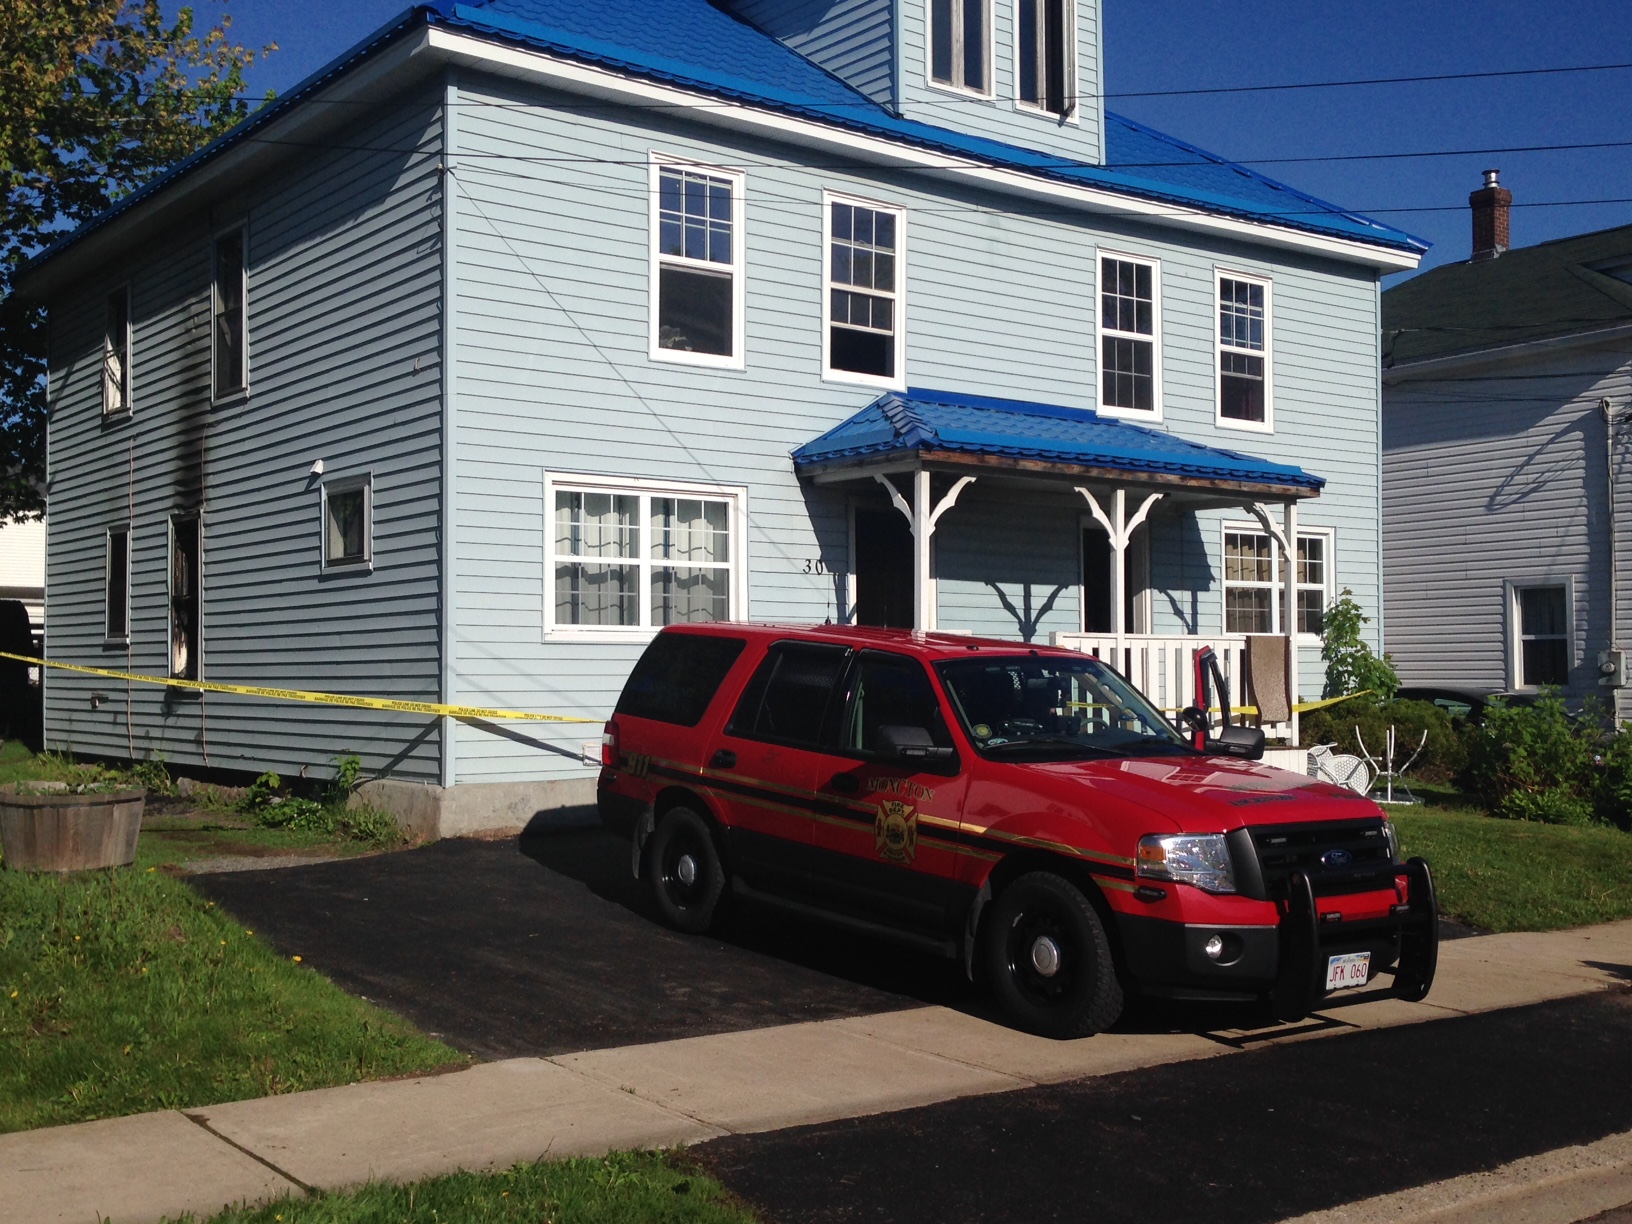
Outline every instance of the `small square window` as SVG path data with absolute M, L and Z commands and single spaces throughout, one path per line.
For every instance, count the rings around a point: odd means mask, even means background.
M 360 565 L 367 566 L 371 561 L 371 481 L 353 481 L 324 485 L 323 507 L 324 527 L 324 566 L 331 567 Z

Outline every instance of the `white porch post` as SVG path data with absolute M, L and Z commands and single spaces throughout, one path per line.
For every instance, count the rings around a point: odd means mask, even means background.
M 1293 746 L 1299 743 L 1299 716 L 1295 708 L 1298 699 L 1299 681 L 1298 610 L 1298 577 L 1297 573 L 1298 553 L 1298 517 L 1296 500 L 1289 500 L 1284 506 L 1283 523 L 1286 566 L 1283 602 L 1284 610 L 1283 621 L 1289 641 L 1289 674 L 1288 679 L 1293 708 L 1290 718 L 1290 736 Z
M 1152 508 L 1164 495 L 1159 493 L 1149 494 L 1129 521 L 1126 511 L 1126 490 L 1120 486 L 1113 491 L 1111 514 L 1107 514 L 1095 496 L 1086 488 L 1079 486 L 1075 489 L 1086 501 L 1094 517 L 1108 533 L 1111 546 L 1111 564 L 1110 585 L 1112 605 L 1112 628 L 1116 638 L 1117 667 L 1125 667 L 1126 609 L 1126 553 L 1131 536 L 1145 520 Z
M 954 506 L 964 489 L 977 479 L 973 476 L 965 476 L 959 479 L 939 502 L 932 504 L 931 472 L 921 470 L 914 473 L 914 494 L 911 506 L 891 481 L 883 474 L 875 473 L 874 478 L 888 493 L 894 506 L 907 519 L 914 540 L 914 629 L 928 631 L 937 628 L 937 588 L 931 565 L 933 535 L 941 517 Z

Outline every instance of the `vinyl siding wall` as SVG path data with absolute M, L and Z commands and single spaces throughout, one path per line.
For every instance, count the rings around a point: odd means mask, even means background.
M 1330 480 L 1324 496 L 1301 511 L 1304 525 L 1336 528 L 1338 587 L 1351 587 L 1376 623 L 1380 596 L 1377 287 L 1369 270 L 1190 239 L 1107 218 L 1014 215 L 1003 198 L 954 190 L 907 174 L 792 169 L 787 148 L 731 140 L 665 116 L 555 110 L 550 96 L 471 75 L 461 82 L 454 301 L 456 530 L 455 701 L 604 718 L 644 643 L 544 640 L 546 473 L 699 481 L 748 488 L 751 618 L 808 622 L 843 617 L 850 502 L 883 499 L 876 486 L 800 486 L 788 453 L 862 408 L 878 390 L 821 379 L 822 189 L 906 206 L 908 384 L 1092 407 L 1096 404 L 1095 253 L 1100 246 L 1163 260 L 1165 427 L 1205 442 L 1302 465 Z M 747 170 L 747 370 L 722 372 L 648 358 L 649 153 L 657 151 Z M 939 524 L 940 624 L 1017 637 L 1021 630 L 991 584 L 1024 616 L 1029 588 L 1035 636 L 1080 628 L 1079 497 L 984 479 Z M 1214 423 L 1214 267 L 1271 275 L 1275 284 L 1275 434 L 1219 429 Z M 1241 512 L 1176 513 L 1164 508 L 1154 519 L 1152 578 L 1183 593 L 1156 601 L 1157 631 L 1222 632 L 1221 523 Z M 597 727 L 505 730 L 466 724 L 458 729 L 456 778 L 460 783 L 588 774 L 577 755 Z M 1319 692 L 1319 664 L 1307 650 L 1302 692 Z M 545 148 L 549 161 L 501 160 Z
M 884 106 L 895 105 L 893 17 L 893 0 L 738 0 L 731 6 L 746 19 Z
M 1385 387 L 1384 446 L 1388 648 L 1405 683 L 1496 691 L 1513 684 L 1507 583 L 1569 582 L 1573 586 L 1571 682 L 1566 694 L 1573 700 L 1606 693 L 1596 684 L 1597 653 L 1611 644 L 1605 426 L 1598 404 L 1605 397 L 1622 413 L 1632 396 L 1632 346 L 1623 341 L 1481 368 L 1461 367 Z M 1632 476 L 1625 453 L 1632 440 L 1623 432 L 1617 457 L 1616 504 L 1620 577 L 1618 641 L 1632 642 L 1628 533 L 1632 527 Z M 1632 696 L 1617 693 L 1621 717 L 1632 716 Z
M 442 143 L 436 92 L 390 105 L 378 121 L 348 128 L 341 148 L 316 147 L 262 177 L 267 188 L 175 219 L 166 235 L 52 304 L 48 645 L 56 659 L 163 676 L 168 674 L 168 520 L 173 513 L 202 511 L 204 680 L 435 700 L 439 689 L 437 524 L 440 495 L 440 223 L 436 167 Z M 51 748 L 114 757 L 162 755 L 175 764 L 327 775 L 329 759 L 344 749 L 360 753 L 369 772 L 434 780 L 439 770 L 438 726 L 423 717 L 173 691 L 53 671 L 48 678 L 47 739 Z M 241 222 L 248 230 L 250 395 L 211 406 L 211 235 Z M 373 571 L 322 572 L 319 486 L 309 469 L 321 458 L 327 479 L 373 473 Z M 134 413 L 103 421 L 99 385 L 104 293 L 126 278 L 132 286 Z M 103 533 L 126 520 L 133 525 L 130 646 L 103 643 Z
M 898 73 L 901 112 L 908 118 L 1095 163 L 1104 162 L 1103 90 L 1101 46 L 1102 29 L 1100 0 L 1076 0 L 1076 91 L 1080 104 L 1068 122 L 1019 105 L 1019 73 L 1016 43 L 1018 0 L 990 0 L 993 31 L 992 58 L 994 97 L 987 99 L 929 84 L 928 19 L 930 0 L 895 0 L 899 10 Z

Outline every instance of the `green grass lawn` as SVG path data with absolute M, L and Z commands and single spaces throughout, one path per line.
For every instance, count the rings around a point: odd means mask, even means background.
M 1442 911 L 1462 922 L 1495 931 L 1543 931 L 1632 917 L 1632 835 L 1610 827 L 1571 827 L 1494 819 L 1478 812 L 1434 805 L 1434 796 L 1426 807 L 1388 809 L 1401 837 L 1403 854 L 1424 856 L 1433 868 Z
M 169 1108 L 189 1107 L 424 1070 L 469 1061 L 453 1049 L 428 1038 L 405 1022 L 340 990 L 323 976 L 280 955 L 186 886 L 156 868 L 141 867 L 66 877 L 0 871 L 0 1132 Z
M 756 1216 L 735 1202 L 717 1181 L 671 1157 L 653 1153 L 618 1153 L 603 1159 L 583 1159 L 523 1165 L 495 1175 L 456 1174 L 403 1186 L 376 1183 L 350 1193 L 285 1200 L 258 1208 L 228 1211 L 209 1219 L 208 1224 L 542 1224 L 753 1224 Z

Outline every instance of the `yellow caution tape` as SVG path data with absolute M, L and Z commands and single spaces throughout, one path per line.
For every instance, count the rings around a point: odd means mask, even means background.
M 1370 694 L 1372 690 L 1363 691 L 1321 701 L 1295 704 L 1292 711 L 1300 714 L 1328 707 L 1362 696 Z M 1254 706 L 1244 706 L 1240 707 L 1232 707 L 1232 713 L 1257 715 L 1259 709 Z M 1162 712 L 1173 713 L 1183 712 L 1181 708 L 1164 708 Z M 1210 713 L 1222 713 L 1222 707 L 1213 706 Z
M 257 686 L 233 685 L 146 675 L 57 662 L 0 651 L 0 657 L 35 665 L 120 680 L 202 691 L 256 696 L 283 700 L 359 708 L 466 718 L 515 720 L 560 723 L 600 724 L 602 719 L 370 697 Z

